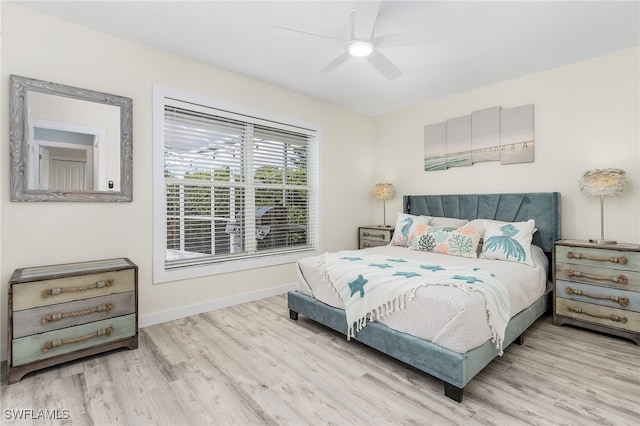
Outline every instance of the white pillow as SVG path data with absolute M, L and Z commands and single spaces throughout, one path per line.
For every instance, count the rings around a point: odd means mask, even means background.
M 525 222 L 504 222 L 488 220 L 483 220 L 483 226 L 485 230 L 480 258 L 510 261 L 534 266 L 533 259 L 531 253 L 531 246 L 532 236 L 535 231 L 535 221 L 531 219 Z
M 470 221 L 466 219 L 451 218 L 447 217 L 433 217 L 430 223 L 433 226 L 442 228 L 447 227 L 453 227 L 457 228 L 466 224 Z
M 411 246 L 416 234 L 422 234 L 426 231 L 432 218 L 429 216 L 419 216 L 401 213 L 398 213 L 393 239 L 390 244 L 393 245 L 407 247 Z

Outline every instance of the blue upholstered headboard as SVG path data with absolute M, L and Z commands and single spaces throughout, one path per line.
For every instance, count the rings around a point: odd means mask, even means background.
M 415 215 L 423 215 L 439 217 L 451 217 L 470 220 L 477 219 L 492 219 L 510 222 L 523 221 L 534 218 L 537 231 L 534 235 L 532 243 L 539 246 L 546 252 L 552 252 L 553 243 L 561 238 L 560 219 L 560 192 L 550 192 L 547 193 L 476 194 L 454 195 L 404 195 L 404 212 Z

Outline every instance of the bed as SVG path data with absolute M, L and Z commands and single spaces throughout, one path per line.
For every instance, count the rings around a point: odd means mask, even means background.
M 532 231 L 531 252 L 537 265 L 544 264 L 543 288 L 533 300 L 526 302 L 526 306 L 514 306 L 503 332 L 500 346 L 488 335 L 483 335 L 480 342 L 471 342 L 467 348 L 463 345 L 470 339 L 454 337 L 442 342 L 432 336 L 420 336 L 420 330 L 413 325 L 405 330 L 393 321 L 397 317 L 407 317 L 420 310 L 423 303 L 432 308 L 442 307 L 441 301 L 422 301 L 430 296 L 418 295 L 399 310 L 388 316 L 368 321 L 357 332 L 353 332 L 346 318 L 345 311 L 337 300 L 331 301 L 332 296 L 319 286 L 310 265 L 314 260 L 308 259 L 298 263 L 298 289 L 288 292 L 288 306 L 291 320 L 297 320 L 300 314 L 350 337 L 353 333 L 353 339 L 412 366 L 443 381 L 446 396 L 461 403 L 465 385 L 506 348 L 513 342 L 522 344 L 524 331 L 547 311 L 550 291 L 548 266 L 554 242 L 560 239 L 559 192 L 542 193 L 478 194 L 450 195 L 404 195 L 403 200 L 403 214 L 436 218 L 462 219 L 476 223 L 478 218 L 505 222 L 525 222 L 533 218 L 537 231 Z M 393 256 L 404 250 L 408 258 L 417 257 L 416 251 L 401 247 L 378 247 L 381 256 Z M 465 337 L 465 322 L 471 322 L 464 318 L 446 333 L 455 336 L 459 333 Z M 471 259 L 435 253 L 436 261 L 453 262 L 458 259 L 468 263 Z M 439 292 L 452 291 L 456 289 L 428 285 L 429 290 L 419 289 L 427 294 L 437 288 Z M 375 250 L 367 249 L 367 253 L 360 251 L 353 252 L 375 257 Z M 482 262 L 501 262 L 477 259 Z

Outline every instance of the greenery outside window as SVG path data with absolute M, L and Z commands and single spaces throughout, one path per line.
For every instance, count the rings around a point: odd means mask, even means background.
M 267 113 L 254 111 L 158 86 L 154 86 L 154 236 L 154 282 L 159 282 L 290 262 L 319 251 L 317 180 L 319 131 L 315 126 L 280 117 L 274 119 Z

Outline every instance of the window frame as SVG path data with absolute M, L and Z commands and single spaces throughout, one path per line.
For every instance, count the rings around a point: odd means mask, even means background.
M 322 128 L 316 124 L 262 110 L 252 108 L 162 85 L 153 84 L 153 207 L 153 280 L 154 284 L 272 266 L 296 262 L 302 258 L 322 253 L 322 245 L 321 236 L 319 171 L 321 162 L 320 151 L 322 136 Z M 164 129 L 165 107 L 167 98 L 176 100 L 183 103 L 191 103 L 203 107 L 207 107 L 238 116 L 243 116 L 249 119 L 302 129 L 315 133 L 315 141 L 310 146 L 309 178 L 311 205 L 309 214 L 316 218 L 309 224 L 312 241 L 311 248 L 287 253 L 271 253 L 256 257 L 252 256 L 185 267 L 165 269 L 165 260 L 167 241 L 167 219 L 164 165 L 165 133 Z

